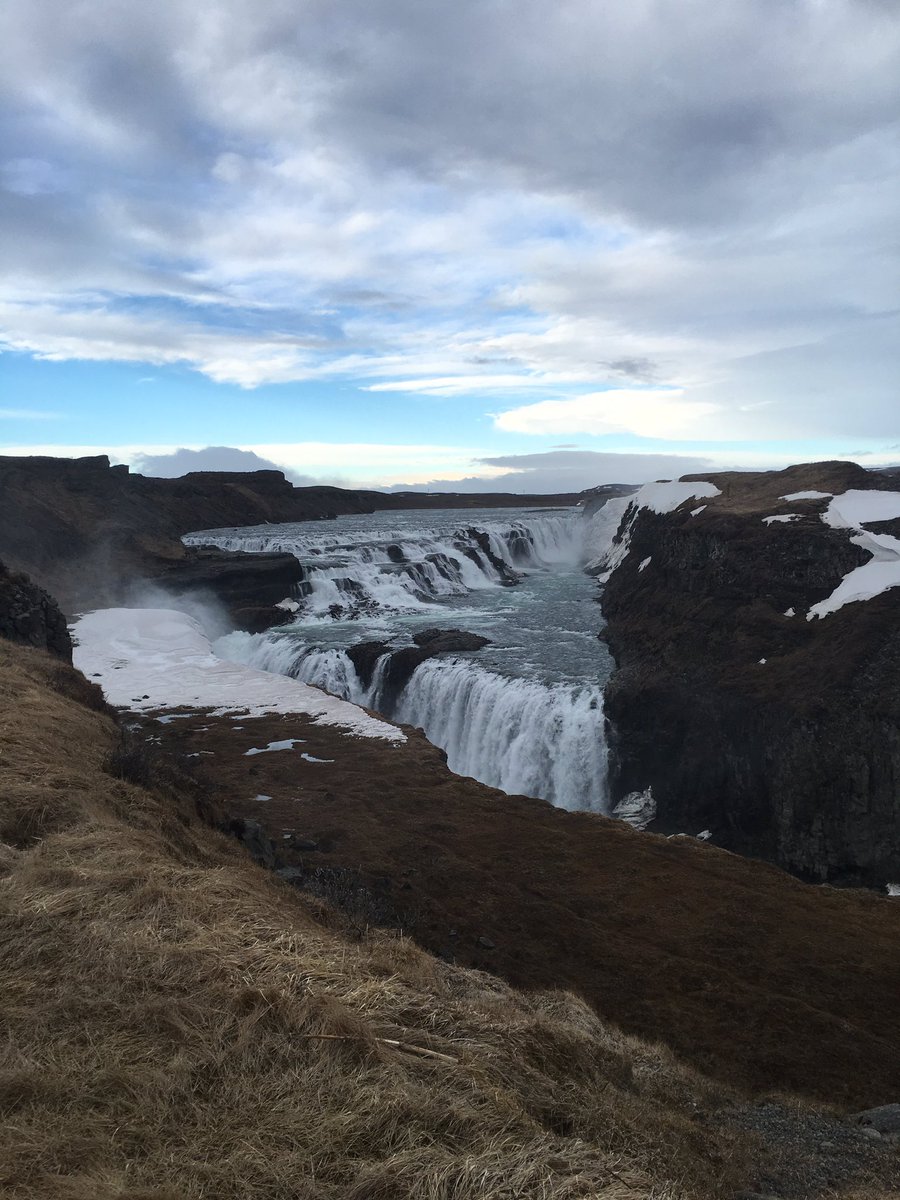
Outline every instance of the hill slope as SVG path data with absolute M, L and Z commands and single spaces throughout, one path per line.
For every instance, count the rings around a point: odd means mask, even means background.
M 470 1197 L 712 1197 L 739 1174 L 736 1137 L 697 1126 L 695 1112 L 717 1100 L 715 1090 L 656 1050 L 604 1026 L 583 1002 L 556 990 L 524 997 L 493 978 L 440 963 L 404 939 L 375 931 L 351 941 L 334 912 L 254 865 L 237 844 L 210 830 L 199 817 L 195 789 L 163 768 L 117 752 L 119 732 L 93 688 L 67 666 L 0 641 L 0 917 L 4 950 L 0 963 L 4 1033 L 0 1071 L 0 1192 L 18 1200 L 171 1200 L 214 1195 L 219 1200 L 356 1200 Z
M 230 818 L 261 824 L 274 849 L 255 839 L 257 853 L 310 887 L 360 908 L 359 923 L 393 921 L 444 958 L 496 972 L 520 987 L 572 987 L 608 1019 L 643 1037 L 664 1040 L 685 1059 L 726 1083 L 758 1092 L 775 1089 L 859 1107 L 892 1100 L 900 1072 L 893 1003 L 900 992 L 900 905 L 870 893 L 808 886 L 765 864 L 741 858 L 690 838 L 667 838 L 638 833 L 619 820 L 559 810 L 542 801 L 509 795 L 449 772 L 443 754 L 412 729 L 401 739 L 354 735 L 309 713 L 308 698 L 323 695 L 295 681 L 202 656 L 206 641 L 188 617 L 125 611 L 89 616 L 75 627 L 76 662 L 122 703 L 149 715 L 145 733 L 177 760 L 197 766 Z M 265 691 L 280 698 L 276 712 L 265 715 Z M 297 691 L 296 705 L 283 701 L 291 687 Z

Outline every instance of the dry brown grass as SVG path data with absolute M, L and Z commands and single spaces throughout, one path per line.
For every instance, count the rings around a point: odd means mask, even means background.
M 666 1051 L 630 1039 L 603 1025 L 584 1003 L 560 991 L 524 996 L 490 976 L 447 966 L 403 939 L 378 932 L 351 944 L 325 904 L 295 892 L 249 862 L 240 848 L 197 821 L 190 798 L 162 798 L 102 770 L 119 734 L 110 717 L 48 687 L 59 668 L 41 655 L 0 644 L 0 979 L 3 1029 L 0 1044 L 0 1194 L 21 1200 L 166 1200 L 185 1197 L 252 1200 L 344 1200 L 601 1197 L 610 1200 L 717 1196 L 739 1172 L 741 1147 L 731 1136 L 708 1131 L 694 1113 L 717 1100 L 707 1084 L 676 1063 Z M 436 1050 L 456 1062 L 418 1057 L 384 1044 L 382 1037 Z

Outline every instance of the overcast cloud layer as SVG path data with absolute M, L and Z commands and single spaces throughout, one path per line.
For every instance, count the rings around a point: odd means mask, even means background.
M 186 366 L 217 382 L 251 389 L 270 383 L 345 381 L 363 390 L 375 428 L 384 392 L 424 406 L 480 395 L 491 447 L 531 439 L 542 454 L 555 442 L 625 435 L 665 442 L 863 439 L 876 448 L 898 443 L 900 356 L 900 10 L 887 0 L 636 0 L 626 5 L 526 0 L 219 0 L 209 4 L 6 0 L 0 11 L 0 229 L 5 252 L 0 297 L 0 347 L 44 358 Z M 178 446 L 189 440 L 166 428 L 155 440 Z

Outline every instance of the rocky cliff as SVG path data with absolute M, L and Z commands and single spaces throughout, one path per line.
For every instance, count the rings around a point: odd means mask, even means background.
M 721 494 L 686 500 L 666 513 L 643 507 L 625 513 L 629 549 L 610 576 L 602 599 L 607 640 L 618 666 L 606 691 L 606 711 L 611 724 L 613 799 L 650 787 L 658 808 L 654 829 L 665 832 L 711 832 L 714 841 L 730 850 L 766 858 L 810 880 L 882 885 L 900 876 L 900 587 L 807 621 L 808 609 L 829 597 L 847 573 L 871 558 L 851 537 L 853 530 L 830 527 L 821 520 L 831 494 L 896 488 L 896 479 L 849 464 L 825 462 L 777 472 L 706 475 Z M 819 497 L 784 500 L 802 491 L 819 491 Z
M 19 644 L 36 647 L 68 662 L 72 661 L 72 645 L 65 618 L 53 598 L 24 575 L 10 571 L 0 561 L 0 637 Z

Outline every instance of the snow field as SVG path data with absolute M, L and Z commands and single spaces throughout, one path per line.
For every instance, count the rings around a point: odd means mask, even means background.
M 199 623 L 184 613 L 172 610 L 115 608 L 90 612 L 76 621 L 72 630 L 75 643 L 74 665 L 89 678 L 99 681 L 110 704 L 140 712 L 183 708 L 210 709 L 217 715 L 303 714 L 322 724 L 338 726 L 355 735 L 405 743 L 403 731 L 364 712 L 360 708 L 295 680 L 217 658 Z

